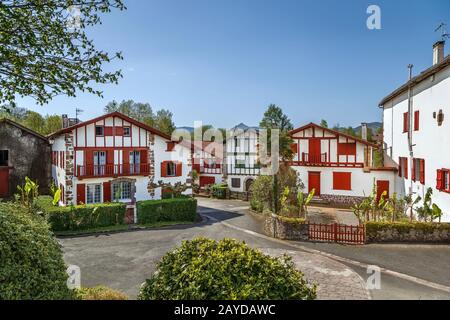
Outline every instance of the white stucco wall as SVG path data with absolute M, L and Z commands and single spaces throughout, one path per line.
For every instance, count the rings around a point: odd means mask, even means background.
M 433 189 L 433 200 L 444 212 L 443 221 L 450 221 L 450 194 L 436 190 L 437 169 L 450 168 L 450 66 L 433 76 L 429 77 L 413 88 L 413 111 L 420 110 L 420 126 L 419 131 L 413 131 L 413 148 L 414 158 L 425 159 L 425 185 L 421 185 L 419 182 L 413 183 L 412 192 L 422 197 L 429 186 Z M 398 165 L 398 157 L 405 157 L 409 158 L 408 169 L 408 179 L 398 178 L 397 192 L 408 195 L 411 185 L 411 158 L 409 154 L 407 133 L 403 133 L 403 113 L 408 111 L 407 92 L 384 104 L 383 115 L 384 141 L 386 150 L 386 161 Z M 444 120 L 442 126 L 438 126 L 437 120 L 433 118 L 433 112 L 438 113 L 440 109 L 444 112 Z
M 65 170 L 58 165 L 53 164 L 52 167 L 52 176 L 53 180 L 55 183 L 56 187 L 60 188 L 61 184 L 66 190 L 66 175 Z M 54 151 L 58 152 L 58 157 L 60 157 L 59 152 L 63 151 L 65 153 L 66 150 L 65 139 L 63 135 L 55 138 L 52 146 L 52 151 Z M 59 203 L 62 204 L 62 202 Z M 59 160 L 58 163 L 59 165 Z

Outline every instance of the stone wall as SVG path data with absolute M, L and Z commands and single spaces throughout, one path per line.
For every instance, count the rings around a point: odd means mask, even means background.
M 306 241 L 309 239 L 308 234 L 308 224 L 302 219 L 287 218 L 278 216 L 273 214 L 266 217 L 264 228 L 266 235 L 276 238 L 286 240 L 299 240 Z
M 343 195 L 335 195 L 321 194 L 320 197 L 321 198 L 329 203 L 333 205 L 344 206 L 348 207 L 354 205 L 354 203 L 359 203 L 365 199 L 364 197 L 347 196 Z
M 37 182 L 40 186 L 39 191 L 42 194 L 48 194 L 51 180 L 51 147 L 48 141 L 44 138 L 34 134 L 29 130 L 25 130 L 6 121 L 0 121 L 0 150 L 8 150 L 9 182 L 9 196 L 12 196 L 17 190 L 17 185 L 23 185 L 26 176 Z
M 450 223 L 445 223 L 438 224 L 436 223 L 393 223 L 369 222 L 366 225 L 366 243 L 398 242 L 423 243 L 450 243 Z
M 70 132 L 65 134 L 65 144 L 66 148 L 65 155 L 65 185 L 64 194 L 65 192 L 64 199 L 66 204 L 72 204 L 74 199 L 73 181 L 75 169 L 74 166 L 74 151 L 73 138 L 73 134 L 74 133 Z

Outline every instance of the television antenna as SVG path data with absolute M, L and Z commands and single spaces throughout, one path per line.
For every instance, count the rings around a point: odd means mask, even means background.
M 78 116 L 85 111 L 79 108 L 75 108 L 77 109 L 75 110 L 76 112 L 76 116 L 75 118 L 78 122 Z
M 439 24 L 439 25 L 435 30 L 435 32 L 440 32 L 441 34 L 441 41 L 445 41 L 448 38 L 450 38 L 450 35 L 447 30 L 447 24 L 443 22 Z

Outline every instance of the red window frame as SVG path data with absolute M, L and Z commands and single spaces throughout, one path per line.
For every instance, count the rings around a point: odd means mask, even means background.
M 351 172 L 333 172 L 333 190 L 343 190 L 348 191 L 352 190 L 351 187 Z
M 399 157 L 399 168 L 398 173 L 399 177 L 403 177 L 406 179 L 408 179 L 408 158 L 406 157 Z
M 450 193 L 450 169 L 441 168 L 443 169 L 437 169 L 437 178 L 436 189 L 442 192 Z M 445 184 L 446 180 L 448 185 L 446 189 L 445 187 Z
M 414 112 L 414 131 L 419 131 L 420 125 L 420 113 L 418 110 Z

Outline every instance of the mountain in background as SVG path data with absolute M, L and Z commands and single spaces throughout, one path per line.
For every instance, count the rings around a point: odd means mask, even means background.
M 370 128 L 374 134 L 375 133 L 376 133 L 378 129 L 382 127 L 382 123 L 380 122 L 369 122 L 371 123 L 367 123 L 368 128 Z M 361 126 L 360 126 L 353 128 L 357 134 L 360 134 L 361 130 Z

